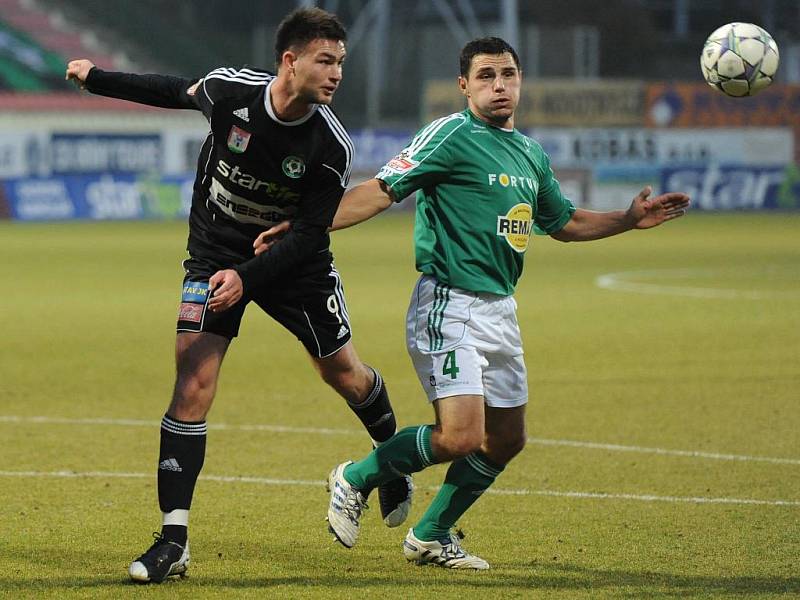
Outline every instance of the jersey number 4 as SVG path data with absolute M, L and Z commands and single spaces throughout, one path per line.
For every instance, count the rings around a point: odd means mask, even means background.
M 450 379 L 456 379 L 460 369 L 458 367 L 456 361 L 456 354 L 455 350 L 454 350 L 447 353 L 444 363 L 442 371 L 443 375 L 450 375 Z

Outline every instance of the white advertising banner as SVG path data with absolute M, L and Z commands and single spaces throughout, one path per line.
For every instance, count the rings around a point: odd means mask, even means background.
M 43 177 L 54 175 L 155 172 L 164 175 L 184 175 L 194 172 L 200 149 L 208 133 L 208 125 L 201 115 L 185 111 L 175 111 L 167 115 L 111 118 L 107 115 L 85 118 L 44 115 L 27 121 L 24 127 L 7 115 L 0 115 L 0 178 Z M 556 169 L 601 169 L 607 167 L 629 168 L 721 164 L 763 165 L 768 166 L 793 164 L 794 158 L 794 136 L 790 128 L 758 128 L 657 129 L 639 128 L 537 128 L 525 131 L 544 146 Z M 399 130 L 351 130 L 350 134 L 356 149 L 354 171 L 372 174 L 411 139 L 411 132 Z
M 792 130 L 787 128 L 736 128 L 692 129 L 600 128 L 576 129 L 535 128 L 525 132 L 540 143 L 550 156 L 554 166 L 576 168 L 591 168 L 610 165 L 623 166 L 724 163 L 729 164 L 771 165 L 792 163 L 794 158 L 794 138 Z
M 88 174 L 105 172 L 122 173 L 154 172 L 166 175 L 179 175 L 194 172 L 201 145 L 209 132 L 208 124 L 201 114 L 190 111 L 174 111 L 166 114 L 122 115 L 100 114 L 93 115 L 77 114 L 68 115 L 46 113 L 31 115 L 0 114 L 0 178 L 27 177 L 47 177 L 53 175 Z

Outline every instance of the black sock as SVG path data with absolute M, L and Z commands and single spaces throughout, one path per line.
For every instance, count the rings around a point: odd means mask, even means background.
M 162 525 L 161 535 L 167 540 L 177 543 L 185 548 L 188 537 L 188 527 L 179 525 Z
M 374 375 L 374 383 L 372 388 L 365 399 L 359 404 L 348 403 L 351 409 L 362 422 L 372 439 L 376 442 L 383 442 L 389 439 L 396 431 L 396 420 L 389 399 L 386 387 L 379 373 L 370 367 Z
M 162 534 L 169 540 L 185 545 L 187 536 L 188 516 L 195 484 L 204 462 L 207 426 L 205 421 L 197 422 L 183 422 L 165 415 L 162 420 L 158 475 L 158 491 L 159 505 L 163 513 L 169 513 L 178 509 L 187 511 L 186 523 L 171 523 L 162 527 Z

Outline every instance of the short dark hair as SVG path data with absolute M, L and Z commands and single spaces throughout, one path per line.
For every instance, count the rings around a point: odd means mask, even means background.
M 497 37 L 485 37 L 472 40 L 465 45 L 462 50 L 460 56 L 460 74 L 464 77 L 468 76 L 472 60 L 475 55 L 480 54 L 499 55 L 507 52 L 511 54 L 518 69 L 521 69 L 518 55 L 512 46 L 502 39 Z
M 328 39 L 338 41 L 346 41 L 346 30 L 336 15 L 315 7 L 298 9 L 286 16 L 279 25 L 276 35 L 275 49 L 276 67 L 280 65 L 283 53 L 287 50 L 294 49 L 300 50 L 313 40 L 318 39 Z

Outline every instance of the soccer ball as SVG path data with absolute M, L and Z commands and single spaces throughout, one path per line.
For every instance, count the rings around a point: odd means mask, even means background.
M 779 64 L 779 53 L 777 45 L 769 33 L 755 24 L 734 22 L 724 25 L 713 32 L 704 44 L 700 62 L 703 75 L 708 84 L 731 97 L 751 96 L 766 88 L 773 80 Z

